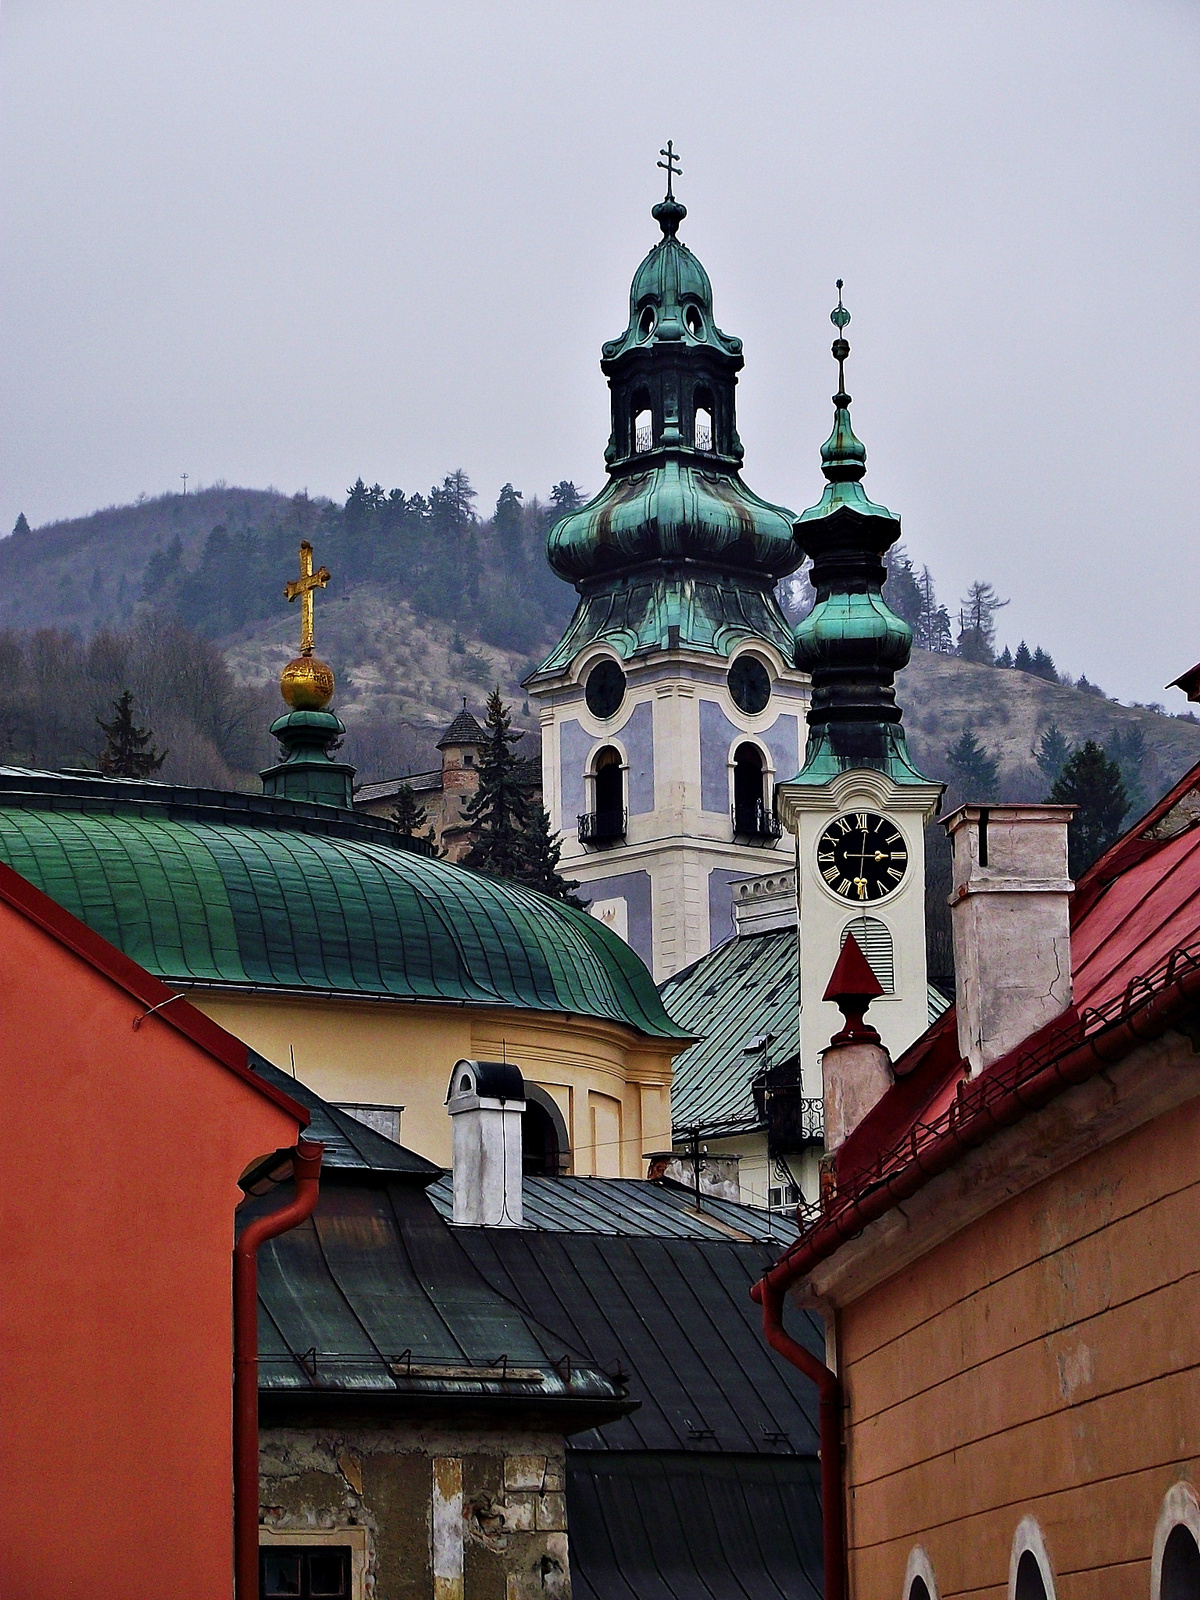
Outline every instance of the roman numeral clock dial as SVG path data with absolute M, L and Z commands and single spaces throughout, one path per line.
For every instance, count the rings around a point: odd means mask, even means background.
M 817 868 L 831 892 L 846 900 L 857 903 L 878 901 L 899 887 L 908 868 L 908 852 L 902 836 L 893 822 L 878 813 L 861 811 L 846 814 L 835 819 L 821 834 L 817 848 Z

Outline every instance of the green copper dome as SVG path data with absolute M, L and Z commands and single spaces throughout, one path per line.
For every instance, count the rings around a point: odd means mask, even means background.
M 619 1023 L 651 1037 L 686 1038 L 665 1012 L 648 970 L 623 941 L 586 913 L 522 888 L 399 848 L 388 825 L 311 804 L 156 784 L 73 777 L 0 768 L 0 858 L 141 965 L 170 982 L 514 1008 L 586 1016 Z
M 743 448 L 736 429 L 735 388 L 744 361 L 741 340 L 726 334 L 714 323 L 712 285 L 702 264 L 676 235 L 687 210 L 670 191 L 652 212 L 664 235 L 641 262 L 632 280 L 627 330 L 603 346 L 601 366 L 611 392 L 612 428 L 605 456 L 609 482 L 590 502 L 565 516 L 549 531 L 547 553 L 553 570 L 578 588 L 582 600 L 566 636 L 533 678 L 563 670 L 580 649 L 601 636 L 627 656 L 646 649 L 688 647 L 725 656 L 740 638 L 763 637 L 789 658 L 791 637 L 773 594 L 777 581 L 798 568 L 804 557 L 793 536 L 794 514 L 755 495 L 740 478 Z

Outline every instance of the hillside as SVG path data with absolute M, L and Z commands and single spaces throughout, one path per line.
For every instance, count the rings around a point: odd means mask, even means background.
M 334 579 L 318 600 L 318 646 L 339 675 L 338 707 L 348 726 L 346 752 L 366 781 L 434 763 L 436 736 L 463 701 L 478 709 L 494 682 L 511 702 L 518 722 L 531 723 L 520 680 L 558 635 L 575 600 L 571 588 L 551 575 L 543 557 L 545 531 L 560 505 L 579 495 L 573 484 L 557 484 L 550 507 L 507 487 L 491 517 L 477 517 L 469 480 L 459 471 L 423 496 L 356 485 L 345 505 L 273 491 L 220 487 L 117 507 L 0 540 L 0 630 L 59 629 L 90 639 L 102 630 L 184 625 L 216 647 L 251 698 L 238 705 L 242 744 L 204 735 L 239 781 L 253 782 L 253 763 L 265 758 L 270 742 L 248 726 L 274 706 L 271 687 L 294 649 L 298 619 L 282 599 L 300 538 L 311 538 Z M 1048 785 L 1032 754 L 1043 732 L 1055 725 L 1070 743 L 1132 737 L 1144 797 L 1156 795 L 1200 757 L 1200 724 L 1129 706 L 1020 671 L 973 664 L 957 656 L 917 650 L 897 687 L 916 760 L 932 776 L 946 778 L 950 745 L 967 729 L 999 764 L 998 798 L 1041 799 Z M 155 733 L 175 751 L 164 775 L 187 779 L 195 738 L 171 722 L 178 697 L 154 691 L 147 667 L 143 697 L 159 719 Z M 89 758 L 91 707 L 62 744 L 61 763 Z M 22 754 L 20 738 L 9 737 L 10 760 Z M 101 692 L 107 697 L 115 681 L 109 669 Z M 57 747 L 43 738 L 41 760 Z

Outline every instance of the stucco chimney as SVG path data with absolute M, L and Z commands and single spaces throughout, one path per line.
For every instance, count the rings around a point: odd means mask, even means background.
M 522 1225 L 522 1117 L 526 1106 L 523 1076 L 514 1064 L 464 1060 L 456 1062 L 445 1099 L 453 1123 L 452 1175 L 454 1223 L 468 1226 L 517 1227 Z
M 852 934 L 846 938 L 823 998 L 837 1004 L 843 1013 L 844 1025 L 821 1054 L 824 1119 L 824 1142 L 827 1155 L 832 1155 L 894 1083 L 889 1054 L 882 1044 L 878 1033 L 863 1017 L 871 1001 L 885 993 Z
M 974 1076 L 1069 1007 L 1072 997 L 1069 903 L 1073 887 L 1067 871 L 1067 826 L 1073 811 L 1071 806 L 1009 804 L 960 807 L 943 821 L 953 845 L 951 908 L 956 979 L 956 1009 L 959 1048 Z

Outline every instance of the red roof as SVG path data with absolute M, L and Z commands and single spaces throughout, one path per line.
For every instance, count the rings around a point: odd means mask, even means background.
M 836 1160 L 837 1190 L 821 1216 L 782 1257 L 768 1275 L 777 1287 L 785 1287 L 977 1144 L 1168 1027 L 1174 1015 L 1200 998 L 1200 763 L 1080 877 L 1072 909 L 1073 1007 L 973 1079 L 958 1051 L 956 1016 L 952 1007 L 894 1063 L 895 1084 L 839 1148 Z
M 258 1075 L 249 1066 L 247 1046 L 157 978 L 103 938 L 4 863 L 0 862 L 0 901 L 7 903 L 138 1001 L 147 1016 L 185 1036 L 256 1091 L 295 1118 L 301 1128 L 309 1126 L 309 1110 Z

